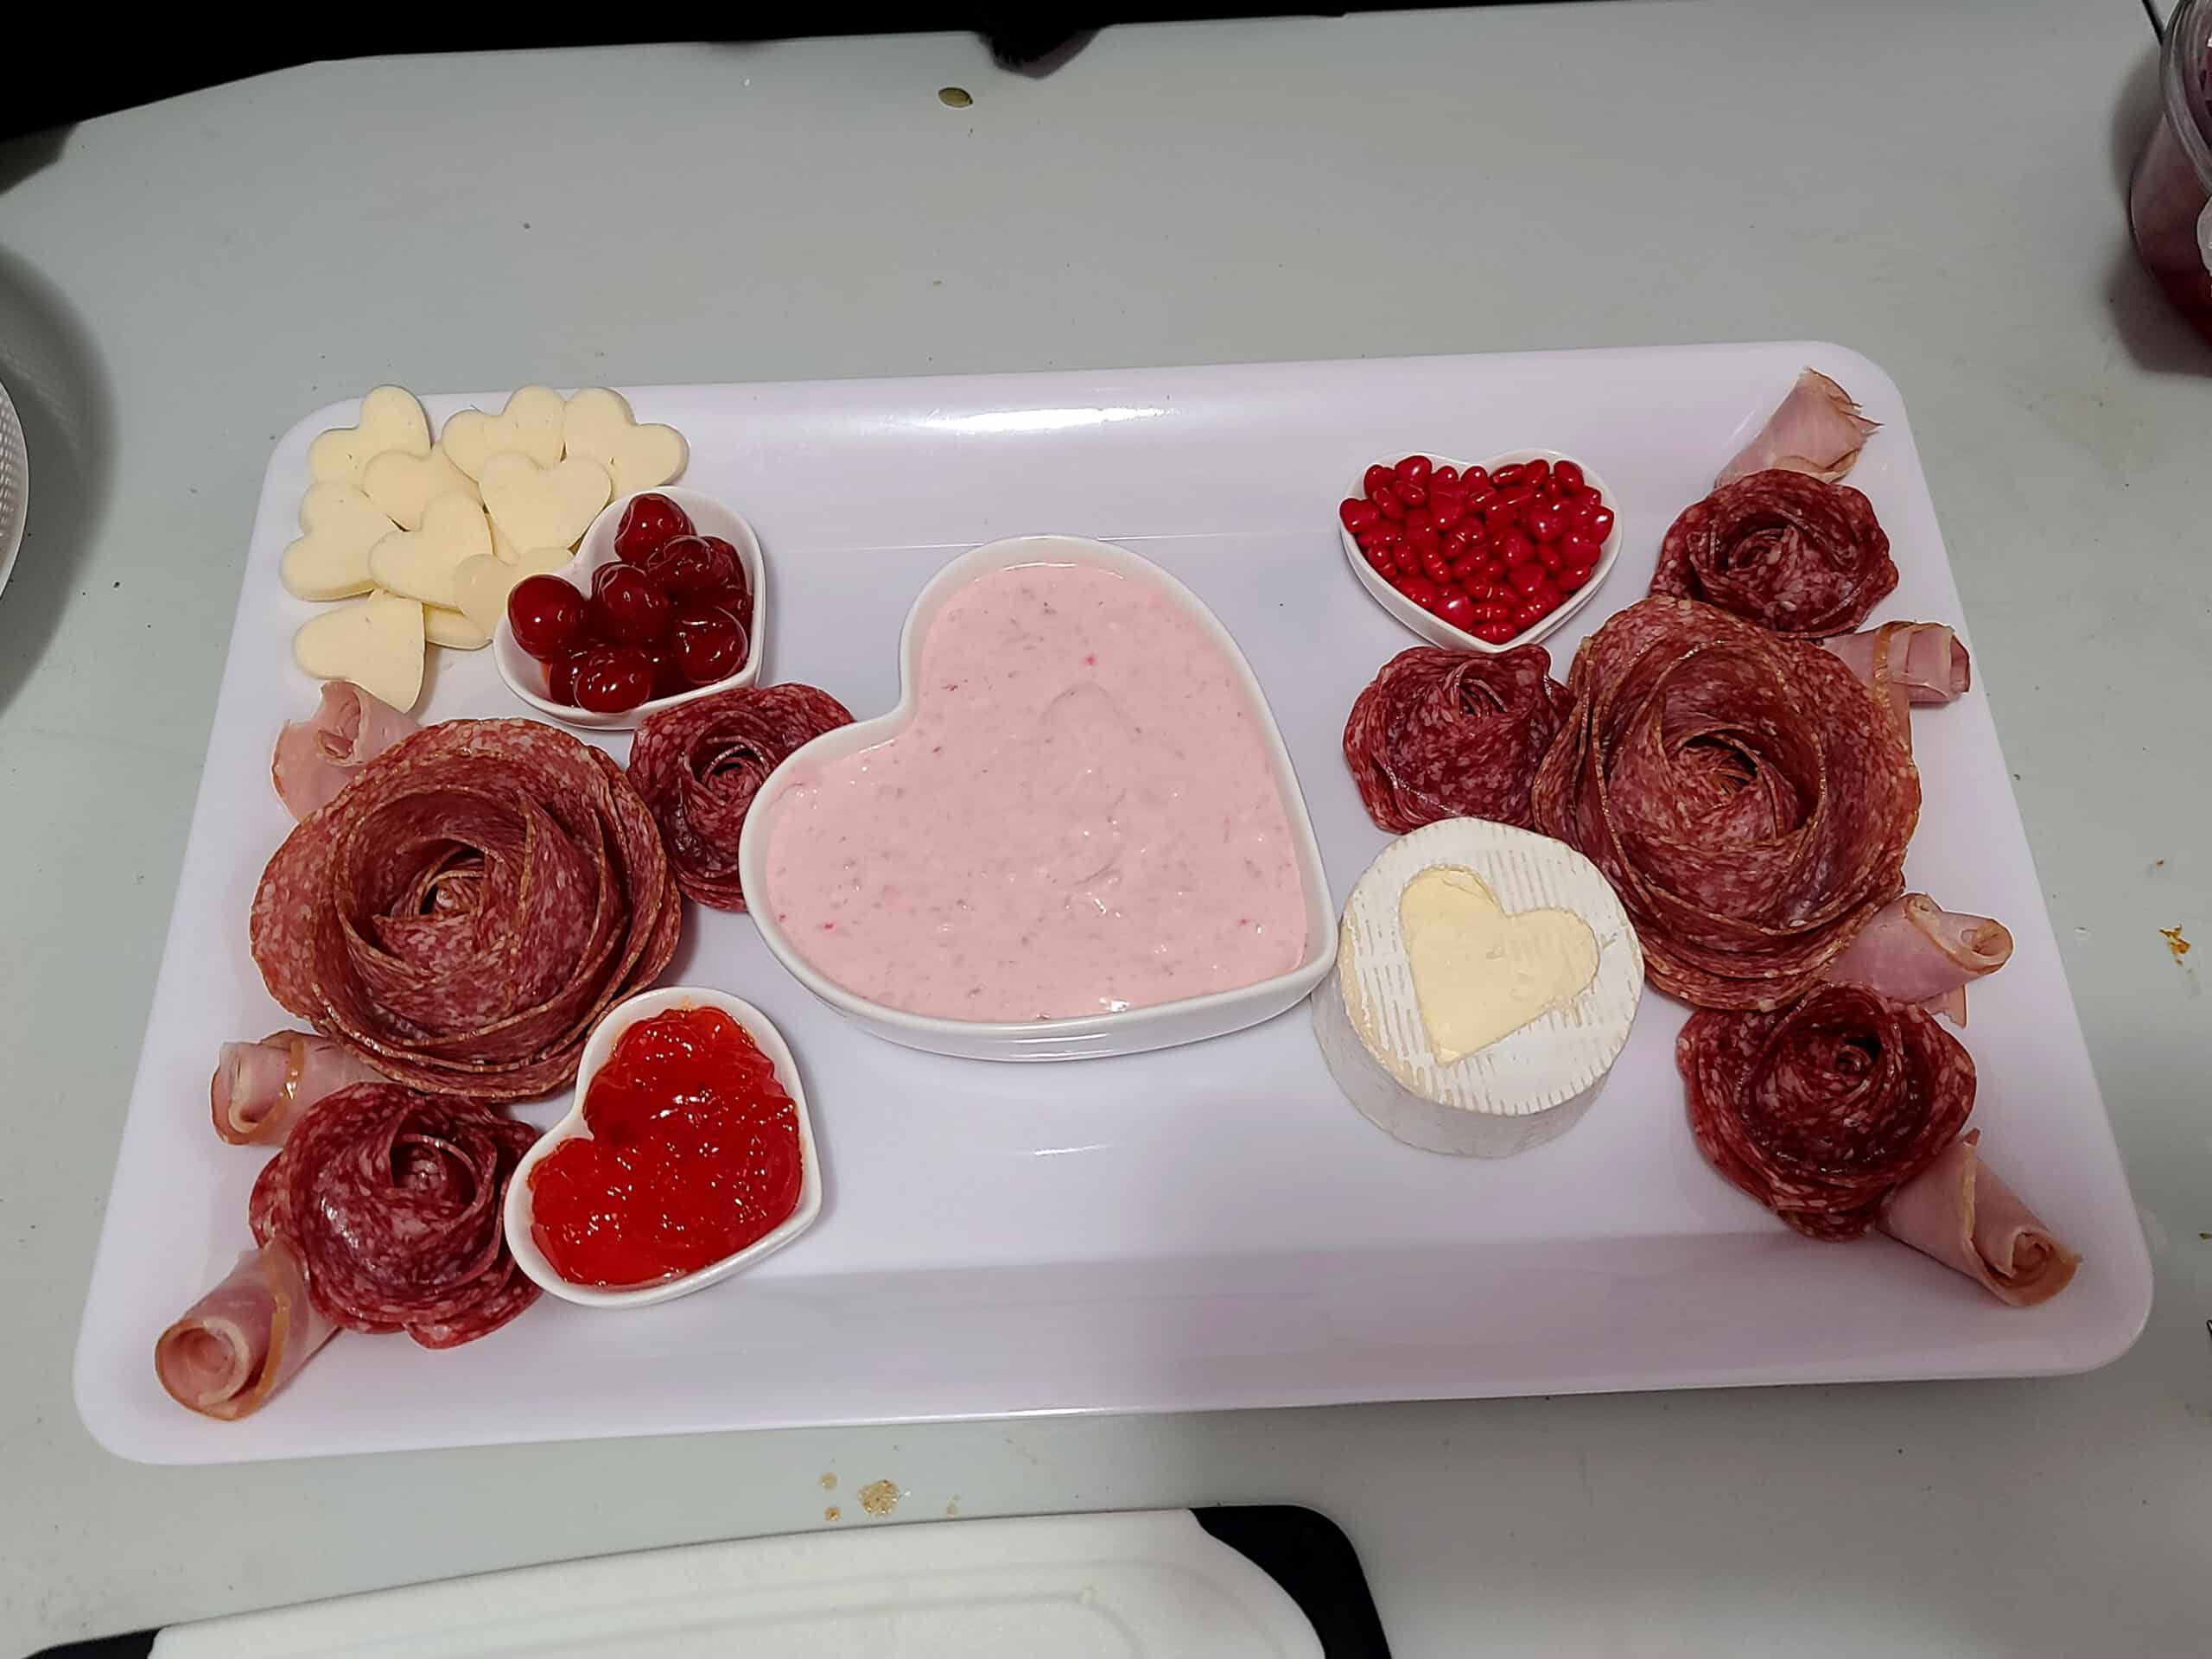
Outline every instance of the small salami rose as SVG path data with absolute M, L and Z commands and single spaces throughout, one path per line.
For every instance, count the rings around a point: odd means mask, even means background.
M 1676 1063 L 1686 1084 L 1690 1125 L 1701 1152 L 1719 1173 L 1802 1234 L 1831 1242 L 1858 1237 L 1879 1218 L 1893 1194 L 1934 1163 L 1959 1135 L 1975 1102 L 1976 1074 L 1967 1051 L 1923 1010 L 1859 987 L 1825 986 L 1783 1013 L 1700 1011 L 1691 1017 L 1677 1040 Z
M 1794 471 L 1770 470 L 1749 474 L 1721 486 L 1682 512 L 1663 538 L 1650 590 L 1651 594 L 1700 600 L 1780 633 L 1816 639 L 1855 629 L 1898 582 L 1889 544 L 1866 497 L 1856 489 Z
M 1370 817 L 1379 828 L 1397 835 L 1450 817 L 1478 817 L 1526 829 L 1531 822 L 1530 788 L 1538 766 L 1573 702 L 1565 689 L 1549 677 L 1550 656 L 1541 645 L 1527 645 L 1491 656 L 1422 646 L 1405 650 L 1386 664 L 1356 701 L 1344 732 L 1343 752 Z
M 735 688 L 650 714 L 638 726 L 629 760 L 629 777 L 660 824 L 677 884 L 686 895 L 709 907 L 738 911 L 747 908 L 737 871 L 740 839 L 749 807 L 771 772 L 799 747 L 826 732 L 851 722 L 853 716 L 836 699 L 809 685 L 787 683 L 766 687 Z

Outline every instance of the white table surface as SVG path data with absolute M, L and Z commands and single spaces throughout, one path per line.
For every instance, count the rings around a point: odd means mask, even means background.
M 2127 251 L 2119 188 L 2146 107 L 2150 30 L 2133 0 L 1734 4 L 1711 1 L 1110 30 L 1047 77 L 1003 73 L 965 36 L 366 62 L 302 69 L 88 123 L 60 147 L 0 146 L 0 366 L 30 433 L 34 522 L 0 617 L 0 1028 L 10 1130 L 0 1166 L 0 1656 L 74 1636 L 550 1558 L 823 1525 L 824 1505 L 880 1477 L 907 1489 L 896 1518 L 1233 1501 L 1312 1503 L 1356 1538 L 1398 1653 L 2201 1653 L 2212 1622 L 2212 1053 L 2201 956 L 2177 963 L 2158 929 L 2210 940 L 2212 352 L 2164 311 Z M 2051 1382 L 1815 1389 L 641 1440 L 199 1470 L 130 1466 L 93 1446 L 69 1402 L 70 1354 L 267 448 L 302 410 L 386 378 L 432 387 L 854 376 L 1808 336 L 1845 340 L 1884 362 L 1905 390 L 2081 1010 L 2158 1264 L 2158 1303 L 2137 1348 L 2101 1374 Z

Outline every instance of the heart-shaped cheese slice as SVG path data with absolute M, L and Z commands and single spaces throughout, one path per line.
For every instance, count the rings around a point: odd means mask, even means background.
M 524 454 L 509 453 L 493 456 L 478 476 L 486 507 L 510 543 L 518 550 L 556 546 L 574 547 L 612 496 L 612 482 L 604 466 L 586 458 L 569 459 L 547 467 Z
M 563 423 L 565 404 L 558 391 L 533 385 L 513 392 L 502 412 L 495 416 L 474 409 L 460 411 L 448 418 L 440 440 L 449 456 L 463 472 L 480 481 L 485 467 L 494 456 L 508 453 L 524 454 L 544 467 L 561 461 L 564 451 Z
M 1408 883 L 1400 899 L 1400 917 L 1418 1007 L 1436 1059 L 1447 1065 L 1484 1048 L 1578 997 L 1596 978 L 1599 957 L 1598 941 L 1588 922 L 1567 908 L 1542 907 L 1508 914 L 1483 879 L 1465 867 L 1437 866 L 1422 870 Z
M 419 529 L 428 504 L 444 495 L 459 495 L 481 501 L 476 483 L 453 463 L 442 445 L 434 445 L 427 457 L 417 457 L 403 451 L 390 451 L 373 458 L 365 468 L 362 487 L 366 494 L 400 529 Z
M 424 606 L 423 610 L 425 639 L 429 644 L 449 649 L 468 651 L 479 650 L 489 644 L 490 635 L 461 611 L 436 606 Z
M 423 607 L 412 599 L 385 594 L 338 607 L 316 615 L 299 629 L 293 642 L 296 664 L 315 679 L 348 679 L 397 709 L 410 710 L 420 696 L 424 659 Z
M 563 416 L 566 454 L 597 461 L 609 471 L 613 495 L 620 496 L 657 487 L 680 476 L 688 462 L 688 445 L 681 434 L 670 425 L 637 423 L 631 407 L 620 393 L 602 387 L 581 391 L 568 401 Z
M 299 512 L 304 535 L 287 547 L 280 564 L 280 577 L 287 590 L 301 599 L 317 601 L 336 600 L 366 592 L 373 583 L 368 558 L 374 543 L 395 531 L 395 525 L 363 492 L 349 484 L 336 481 L 314 484 L 306 493 Z
M 432 501 L 425 510 L 421 530 L 397 530 L 377 543 L 369 554 L 370 574 L 378 586 L 422 602 L 450 609 L 457 607 L 458 597 L 454 586 L 454 569 L 471 556 L 492 556 L 492 543 L 484 510 L 467 496 L 448 495 Z
M 427 457 L 431 447 L 429 424 L 421 404 L 412 393 L 396 385 L 377 386 L 363 397 L 358 426 L 326 430 L 312 442 L 308 453 L 309 471 L 315 481 L 337 481 L 361 486 L 367 465 L 378 455 L 396 449 L 416 457 Z
M 465 561 L 453 574 L 458 610 L 464 618 L 488 635 L 495 631 L 512 588 L 530 575 L 558 573 L 567 566 L 573 555 L 565 548 L 526 550 L 512 561 L 499 557 L 476 557 Z

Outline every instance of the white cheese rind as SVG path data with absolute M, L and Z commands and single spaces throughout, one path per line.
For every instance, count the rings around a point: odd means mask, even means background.
M 1594 865 L 1560 842 L 1512 827 L 1477 819 L 1453 819 L 1427 826 L 1387 847 L 1356 884 L 1343 915 L 1337 966 L 1313 998 L 1316 1037 L 1332 1074 L 1353 1105 L 1385 1131 L 1414 1146 L 1458 1155 L 1503 1158 L 1560 1135 L 1586 1112 L 1626 1041 L 1643 991 L 1642 950 L 1615 893 Z M 1599 944 L 1597 976 L 1585 991 L 1501 1039 L 1448 1065 L 1438 1061 L 1422 1020 L 1398 913 L 1402 890 L 1421 870 L 1454 865 L 1476 872 L 1510 914 L 1551 906 L 1572 911 L 1587 921 Z

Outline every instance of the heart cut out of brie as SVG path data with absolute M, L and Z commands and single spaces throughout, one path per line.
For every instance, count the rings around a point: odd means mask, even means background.
M 1399 917 L 1421 1020 L 1439 1063 L 1448 1065 L 1481 1050 L 1573 1001 L 1594 982 L 1600 961 L 1598 940 L 1588 922 L 1572 911 L 1549 906 L 1509 914 L 1481 877 L 1460 866 L 1433 866 L 1417 874 L 1400 895 Z

